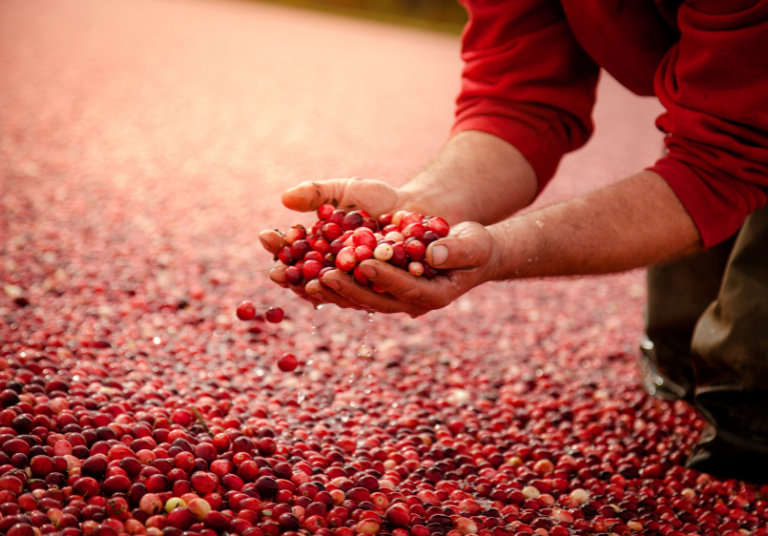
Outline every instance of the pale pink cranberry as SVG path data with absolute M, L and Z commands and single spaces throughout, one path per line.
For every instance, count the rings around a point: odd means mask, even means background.
M 391 241 L 397 243 L 402 242 L 406 239 L 402 233 L 395 231 L 386 234 L 384 238 L 386 240 Z
M 424 267 L 422 263 L 416 261 L 409 263 L 408 267 L 408 271 L 413 275 L 417 277 L 423 275 L 424 271 Z
M 354 248 L 350 247 L 346 247 L 339 252 L 336 257 L 336 266 L 340 271 L 348 272 L 352 271 L 357 264 L 357 260 Z
M 407 211 L 397 211 L 393 216 L 391 222 L 391 224 L 400 227 L 401 221 L 408 213 Z
M 290 245 L 294 244 L 298 240 L 304 239 L 307 235 L 306 230 L 303 225 L 295 225 L 286 232 L 284 236 L 286 242 Z
M 377 245 L 373 252 L 373 256 L 378 260 L 383 261 L 387 261 L 392 258 L 393 254 L 393 250 L 391 245 L 387 243 L 382 243 Z

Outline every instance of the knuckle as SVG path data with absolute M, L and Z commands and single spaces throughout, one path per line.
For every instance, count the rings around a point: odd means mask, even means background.
M 421 298 L 421 290 L 416 286 L 412 286 L 405 289 L 401 292 L 397 294 L 402 300 L 412 302 L 419 301 Z

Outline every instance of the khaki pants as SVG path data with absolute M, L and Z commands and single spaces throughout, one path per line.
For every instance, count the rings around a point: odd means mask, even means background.
M 747 440 L 768 444 L 768 206 L 751 215 L 733 238 L 706 251 L 663 266 L 651 267 L 648 271 L 648 301 L 645 314 L 646 331 L 656 350 L 655 364 L 659 372 L 685 388 L 689 397 L 719 432 L 734 434 Z

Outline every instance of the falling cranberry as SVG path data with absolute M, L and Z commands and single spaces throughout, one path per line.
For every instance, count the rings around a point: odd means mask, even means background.
M 236 312 L 237 317 L 241 320 L 246 321 L 253 320 L 256 315 L 256 308 L 252 303 L 248 301 L 244 301 L 237 307 Z
M 282 308 L 277 308 L 271 307 L 266 311 L 265 316 L 266 320 L 271 323 L 281 323 L 284 317 L 284 312 Z

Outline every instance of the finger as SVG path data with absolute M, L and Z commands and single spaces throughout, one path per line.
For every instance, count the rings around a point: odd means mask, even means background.
M 448 237 L 435 241 L 427 247 L 426 258 L 428 263 L 435 268 L 444 269 L 463 269 L 485 265 L 491 257 L 493 249 L 493 240 L 484 226 L 471 222 L 465 222 L 454 227 Z
M 398 201 L 397 191 L 383 182 L 358 178 L 350 179 L 333 179 L 322 181 L 306 181 L 284 192 L 281 200 L 288 209 L 304 212 L 316 210 L 322 204 L 329 203 L 345 211 L 358 210 L 365 210 L 375 216 L 388 212 L 394 208 Z
M 276 231 L 271 230 L 260 231 L 258 238 L 264 248 L 275 256 L 287 243 L 282 235 Z
M 373 292 L 370 288 L 361 286 L 354 282 L 352 277 L 337 270 L 325 273 L 322 279 L 323 284 L 330 287 L 343 297 L 361 306 L 366 310 L 385 313 L 395 313 L 402 312 L 415 317 L 424 314 L 430 310 L 409 302 L 399 300 L 393 296 Z
M 269 275 L 270 279 L 275 283 L 284 288 L 289 288 L 290 285 L 287 282 L 285 272 L 287 266 L 281 264 L 271 269 Z
M 304 300 L 309 302 L 316 308 L 321 305 L 325 305 L 325 302 L 312 296 L 307 293 L 304 287 L 300 286 L 289 286 L 290 290 L 294 292 L 297 296 Z
M 346 308 L 358 310 L 365 310 L 362 306 L 354 302 L 335 292 L 331 289 L 322 285 L 319 280 L 312 280 L 304 287 L 308 295 L 325 303 L 331 303 L 336 305 L 341 308 Z
M 361 270 L 366 277 L 383 288 L 390 294 L 401 301 L 422 305 L 428 304 L 429 308 L 441 308 L 448 304 L 442 299 L 446 294 L 443 286 L 453 284 L 444 278 L 439 281 L 416 277 L 404 270 L 380 261 L 369 260 L 361 263 Z

